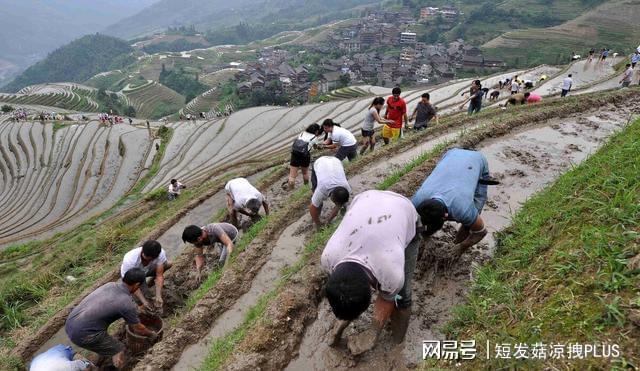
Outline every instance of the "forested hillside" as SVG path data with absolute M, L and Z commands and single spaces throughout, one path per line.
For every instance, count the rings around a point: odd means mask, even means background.
M 256 38 L 263 38 L 268 37 L 280 31 L 293 29 L 295 24 L 301 26 L 322 24 L 335 19 L 352 17 L 353 8 L 365 4 L 380 4 L 377 0 L 335 0 L 319 1 L 297 0 L 264 0 L 260 1 L 242 0 L 231 2 L 220 0 L 161 0 L 140 12 L 109 27 L 104 31 L 108 34 L 124 38 L 132 38 L 164 30 L 171 26 L 194 25 L 200 31 L 217 30 L 247 22 L 254 24 L 272 24 L 270 33 L 257 33 Z M 254 41 L 247 39 L 242 37 L 241 42 Z
M 26 86 L 46 82 L 82 82 L 101 72 L 122 67 L 134 61 L 130 55 L 133 50 L 127 42 L 116 38 L 99 34 L 85 36 L 70 43 L 50 53 L 47 58 L 30 67 L 9 84 L 4 87 L 5 91 L 14 92 Z

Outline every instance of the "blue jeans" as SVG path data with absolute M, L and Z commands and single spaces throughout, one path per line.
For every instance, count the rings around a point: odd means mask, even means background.
M 474 205 L 480 214 L 488 198 L 487 194 L 487 190 L 488 186 L 486 184 L 482 184 L 478 183 L 474 195 Z M 489 179 L 489 169 L 486 157 L 483 156 L 483 164 L 481 172 L 481 179 Z
M 468 109 L 468 114 L 471 115 L 471 114 L 480 112 L 482 104 L 480 103 L 476 105 L 472 103 L 470 103 Z

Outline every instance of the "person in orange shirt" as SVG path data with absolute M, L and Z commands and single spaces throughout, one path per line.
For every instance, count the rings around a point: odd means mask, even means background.
M 404 127 L 408 129 L 408 121 L 407 109 L 405 100 L 400 97 L 401 93 L 401 89 L 398 86 L 392 89 L 392 96 L 386 99 L 387 108 L 384 117 L 384 118 L 393 121 L 393 123 L 385 124 L 382 129 L 382 137 L 385 144 L 389 144 L 390 140 L 394 140 L 400 137 L 403 124 L 403 118 L 405 123 Z

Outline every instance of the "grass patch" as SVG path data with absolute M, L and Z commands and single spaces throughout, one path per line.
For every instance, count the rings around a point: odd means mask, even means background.
M 640 298 L 636 288 L 640 286 L 638 271 L 627 267 L 630 258 L 639 254 L 640 214 L 640 119 L 615 136 L 595 154 L 580 165 L 562 176 L 552 185 L 526 202 L 516 216 L 511 227 L 499 236 L 496 254 L 492 262 L 478 270 L 466 304 L 455 309 L 453 320 L 443 329 L 450 339 L 475 339 L 479 345 L 478 353 L 484 355 L 487 339 L 492 347 L 497 342 L 534 344 L 602 343 L 619 344 L 622 356 L 618 359 L 594 358 L 567 360 L 526 361 L 510 359 L 480 359 L 462 364 L 465 369 L 565 368 L 588 369 L 622 368 L 640 361 L 638 328 L 629 318 L 634 313 L 640 313 Z

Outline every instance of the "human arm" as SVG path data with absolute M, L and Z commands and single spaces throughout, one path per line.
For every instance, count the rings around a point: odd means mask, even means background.
M 195 247 L 195 260 L 196 270 L 199 274 L 202 270 L 202 266 L 203 267 L 205 263 L 205 259 L 203 251 L 203 247 Z
M 134 292 L 134 296 L 141 302 L 143 306 L 150 309 L 152 308 L 150 303 L 149 302 L 144 296 L 144 295 L 141 290 L 137 290 Z
M 226 246 L 227 252 L 227 258 L 225 262 L 225 266 L 226 265 L 234 249 L 234 245 L 233 242 L 229 236 L 223 231 L 218 238 L 219 238 L 220 242 Z
M 141 323 L 137 323 L 131 325 L 133 332 L 139 335 L 146 336 L 155 336 L 156 332 L 148 328 Z
M 416 107 L 413 112 L 411 116 L 410 117 L 410 121 L 414 121 L 416 118 L 417 114 L 417 110 L 418 108 Z
M 373 116 L 376 122 L 380 123 L 378 124 L 384 124 L 391 123 L 394 121 L 386 119 L 386 117 L 384 118 L 381 117 L 377 111 L 373 113 Z
M 262 203 L 266 215 L 269 215 L 270 212 L 268 204 L 265 199 Z
M 330 223 L 336 216 L 340 210 L 343 206 L 342 204 L 335 204 L 329 216 L 327 223 Z
M 317 228 L 320 228 L 322 225 L 320 218 L 320 217 L 322 206 L 318 207 L 315 206 L 312 201 L 309 207 L 310 213 L 312 220 Z

